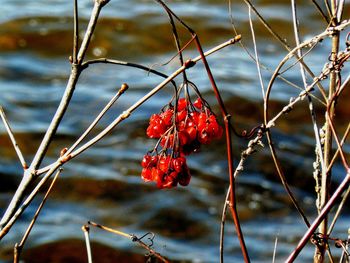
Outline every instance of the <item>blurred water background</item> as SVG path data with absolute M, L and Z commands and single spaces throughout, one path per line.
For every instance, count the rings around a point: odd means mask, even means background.
M 155 141 L 146 138 L 145 131 L 150 115 L 159 111 L 171 98 L 173 90 L 169 87 L 144 104 L 106 138 L 85 153 L 66 165 L 24 248 L 24 262 L 87 262 L 81 226 L 90 220 L 140 236 L 149 231 L 155 232 L 155 248 L 167 258 L 184 262 L 219 262 L 219 235 L 221 213 L 228 183 L 224 139 L 202 149 L 200 153 L 190 156 L 188 162 L 193 176 L 190 186 L 167 190 L 159 190 L 153 185 L 144 183 L 140 177 L 142 156 L 155 145 Z M 0 9 L 0 103 L 4 108 L 19 144 L 27 160 L 31 160 L 56 109 L 64 90 L 70 69 L 68 58 L 71 54 L 73 21 L 72 17 L 73 1 L 62 0 L 10 1 L 1 0 Z M 306 228 L 289 201 L 276 175 L 268 149 L 264 148 L 249 159 L 244 171 L 237 180 L 238 207 L 248 248 L 253 262 L 271 262 L 276 238 L 278 238 L 276 253 L 277 262 L 282 261 L 293 249 Z M 112 0 L 102 11 L 87 58 L 105 57 L 143 64 L 169 74 L 178 67 L 177 59 L 162 67 L 176 52 L 167 16 L 153 0 Z M 43 165 L 48 164 L 56 159 L 61 149 L 72 144 L 115 93 L 123 82 L 129 83 L 130 88 L 96 128 L 95 134 L 106 126 L 124 110 L 160 82 L 161 78 L 133 68 L 100 64 L 91 66 L 83 72 L 71 103 Z M 301 205 L 312 220 L 316 214 L 312 164 L 314 160 L 314 141 L 307 104 L 303 102 L 279 121 L 272 132 L 288 180 Z M 262 97 L 255 64 L 237 44 L 226 48 L 208 57 L 213 73 L 238 130 L 249 129 L 262 123 Z M 205 50 L 233 37 L 228 1 L 200 0 L 168 1 L 169 6 L 197 32 Z M 144 262 L 144 251 L 125 238 L 93 229 L 91 235 L 96 251 L 95 262 Z M 22 176 L 21 167 L 2 124 L 0 128 L 0 213 L 3 213 Z M 255 1 L 258 9 L 284 38 L 293 46 L 292 16 L 289 1 L 261 1 Z M 261 61 L 273 69 L 287 52 L 268 33 L 254 17 Z M 298 1 L 302 41 L 323 31 L 326 25 L 310 1 Z M 38 198 L 0 243 L 0 262 L 11 262 L 13 244 L 20 240 L 39 202 Z M 200 64 L 190 69 L 188 75 L 217 112 L 217 105 L 204 69 Z M 251 49 L 247 7 L 233 0 L 232 14 L 238 30 L 247 45 Z M 225 258 L 227 262 L 242 262 L 240 250 L 231 219 L 227 220 L 225 242 Z M 300 92 L 279 80 L 272 93 L 271 114 L 278 112 L 289 99 Z M 329 41 L 325 40 L 305 59 L 317 76 L 327 60 L 330 48 Z M 80 36 L 84 32 L 93 4 L 92 0 L 79 0 Z M 348 209 L 335 226 L 334 235 L 345 239 L 350 219 Z M 350 109 L 344 102 L 340 102 L 337 123 L 341 132 L 347 124 Z M 299 67 L 286 72 L 287 79 L 301 86 Z M 234 137 L 235 162 L 248 141 Z M 301 254 L 300 263 L 312 259 L 313 248 L 310 244 Z M 345 173 L 340 165 L 336 165 L 333 176 L 334 182 L 339 182 Z M 198 56 L 193 44 L 185 53 L 186 58 Z M 183 43 L 191 37 L 188 33 L 180 29 Z M 272 72 L 263 71 L 263 80 L 266 85 Z M 321 105 L 315 104 L 321 122 L 322 117 Z M 350 98 L 347 90 L 343 97 Z M 350 72 L 346 67 L 344 77 Z M 350 14 L 348 6 L 344 14 Z M 335 254 L 340 252 L 332 246 Z

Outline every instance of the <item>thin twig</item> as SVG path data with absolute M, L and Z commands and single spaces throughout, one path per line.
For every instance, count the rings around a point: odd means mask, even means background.
M 63 159 L 60 158 L 50 169 L 35 187 L 34 189 L 28 196 L 23 203 L 16 211 L 3 227 L 1 228 L 0 235 L 0 240 L 6 235 L 13 225 L 17 220 L 32 201 L 41 188 L 55 171 L 63 164 Z
M 325 20 L 328 25 L 329 23 L 329 19 L 323 11 L 321 7 L 319 5 L 316 0 L 311 0 L 313 4 L 314 4 L 316 8 L 319 12 L 324 20 Z
M 28 168 L 28 166 L 18 145 L 14 135 L 8 122 L 4 111 L 2 107 L 0 105 L 0 115 L 5 126 L 7 132 L 9 136 L 15 150 L 19 159 L 24 170 Z
M 259 131 L 254 139 L 250 140 L 247 147 L 241 154 L 241 158 L 234 172 L 234 178 L 235 178 L 242 172 L 244 168 L 244 164 L 248 156 L 252 155 L 256 150 L 256 146 L 264 147 L 264 146 L 261 141 L 261 140 L 263 133 L 262 131 Z M 224 235 L 225 231 L 224 231 L 226 215 L 227 209 L 230 204 L 231 184 L 228 188 L 224 203 L 222 214 L 221 222 L 220 237 L 220 263 L 224 262 L 223 252 L 224 248 Z
M 279 74 L 277 77 L 279 79 L 286 83 L 288 85 L 294 88 L 301 90 L 303 90 L 303 88 L 290 81 Z M 235 26 L 232 13 L 231 0 L 229 0 L 229 5 L 228 10 L 229 8 L 229 13 L 230 19 L 234 34 L 236 34 L 237 36 L 238 33 Z M 243 43 L 243 41 L 240 41 L 239 43 L 240 45 L 249 57 L 256 63 L 257 63 L 255 57 Z M 259 61 L 259 67 L 272 73 L 274 71 L 267 66 Z M 312 97 L 322 104 L 326 105 L 325 104 L 322 100 L 315 96 L 316 95 L 311 94 Z M 322 87 L 322 85 L 320 89 L 324 89 Z M 309 74 L 312 76 L 310 73 Z
M 16 259 L 19 260 L 19 258 L 20 254 L 29 235 L 45 203 L 56 181 L 62 170 L 63 169 L 59 169 L 56 173 L 45 195 L 35 213 L 28 227 L 19 244 L 15 246 L 15 250 L 17 250 L 16 256 L 14 261 L 17 262 Z
M 326 169 L 330 170 L 334 164 L 336 160 L 337 156 L 338 157 L 340 151 L 340 147 L 339 149 L 338 147 L 330 163 L 329 164 L 328 168 Z M 346 140 L 348 135 L 349 135 L 350 129 L 350 122 L 349 122 L 346 130 L 341 141 L 340 140 L 340 145 L 342 146 Z
M 105 114 L 113 105 L 119 98 L 128 88 L 128 85 L 125 83 L 123 83 L 118 91 L 115 96 L 114 95 L 111 99 L 98 115 L 85 131 L 73 145 L 69 148 L 65 154 L 67 156 L 78 146 L 80 142 L 86 138 L 86 137 L 96 125 L 99 121 Z
M 83 63 L 82 64 L 82 68 L 85 68 L 89 66 L 90 65 L 98 63 L 114 64 L 117 65 L 124 66 L 137 68 L 162 77 L 165 78 L 169 77 L 167 75 L 160 72 L 151 68 L 144 66 L 140 64 L 122 61 L 118 60 L 103 58 L 97 58 L 99 59 L 88 60 Z M 176 85 L 174 81 L 171 82 L 175 87 Z
M 134 235 L 128 234 L 124 232 L 107 227 L 96 223 L 91 221 L 89 221 L 88 224 L 95 227 L 99 228 L 108 232 L 122 236 L 128 238 L 132 241 L 137 243 L 142 247 L 147 250 L 150 254 L 151 255 L 153 255 L 160 260 L 166 263 L 170 262 L 164 257 L 153 249 L 148 245 L 141 240 L 143 238 L 138 238 L 138 237 Z
M 277 39 L 282 45 L 288 49 L 290 49 L 289 45 L 285 42 L 287 41 L 281 37 L 277 34 L 275 30 L 272 29 L 272 28 L 262 16 L 257 10 L 253 4 L 248 0 L 243 0 L 252 10 L 254 12 L 265 27 L 275 39 Z
M 93 262 L 92 257 L 92 252 L 90 242 L 89 233 L 90 229 L 88 225 L 84 225 L 83 227 L 82 225 L 82 230 L 84 233 L 85 240 L 87 252 L 88 259 L 88 263 L 92 263 Z
M 73 9 L 74 17 L 74 23 L 73 28 L 74 26 L 73 37 L 73 49 L 72 60 L 73 64 L 77 64 L 77 55 L 79 43 L 79 25 L 78 6 L 78 1 L 76 0 L 74 0 L 74 11 Z
M 324 206 L 319 214 L 300 240 L 296 248 L 289 256 L 286 261 L 287 262 L 293 262 L 296 258 L 314 233 L 314 232 L 323 220 L 328 214 L 331 209 L 336 203 L 337 200 L 342 194 L 349 186 L 350 182 L 350 170 L 348 170 L 346 176 L 328 201 Z
M 198 36 L 196 36 L 195 42 L 198 50 L 200 54 L 213 90 L 220 108 L 222 116 L 224 120 L 225 128 L 226 139 L 228 168 L 231 189 L 230 190 L 230 208 L 236 230 L 242 253 L 245 263 L 250 262 L 248 251 L 246 247 L 242 230 L 240 225 L 239 218 L 236 206 L 235 185 L 233 157 L 232 141 L 230 119 L 231 121 L 231 115 L 227 111 L 222 98 L 218 89 L 216 85 L 215 80 L 212 74 L 208 63 L 202 49 Z
M 309 109 L 311 117 L 314 133 L 316 141 L 316 146 L 320 154 L 322 151 L 322 146 L 321 146 L 319 130 L 317 123 L 316 114 L 314 108 L 314 107 L 311 96 L 307 94 Z M 295 0 L 291 0 L 293 19 L 293 24 L 295 40 L 297 46 L 301 45 L 300 44 L 299 29 L 297 15 L 297 10 Z M 304 89 L 308 88 L 307 87 L 307 83 L 305 74 L 305 70 L 303 66 L 304 63 L 299 63 L 300 67 L 300 71 L 304 86 Z M 322 168 L 322 169 L 326 169 L 325 168 L 324 160 L 322 154 L 319 155 Z M 300 57 L 302 62 L 303 53 L 302 55 L 302 49 L 298 49 L 297 51 L 298 57 Z
M 259 80 L 262 92 L 262 96 L 264 100 L 265 97 L 265 92 L 264 85 L 261 72 L 259 56 L 258 54 L 256 41 L 254 28 L 253 23 L 251 16 L 251 8 L 250 6 L 248 7 L 249 11 L 249 20 L 250 28 L 252 36 L 253 44 L 254 48 L 255 60 L 258 73 Z
M 272 259 L 272 263 L 275 263 L 277 251 L 278 239 L 278 233 L 275 238 L 274 248 L 273 253 Z
M 229 185 L 225 199 L 222 214 L 220 228 L 220 244 L 219 248 L 220 256 L 220 263 L 224 263 L 224 242 L 225 228 L 226 216 L 227 210 L 229 203 L 230 194 L 231 190 Z
M 344 205 L 348 198 L 350 193 L 350 185 L 344 194 L 340 203 L 335 214 L 331 223 L 328 229 L 327 236 L 329 236 L 333 230 L 334 227 L 336 222 L 339 217 L 342 210 L 344 206 Z
M 326 115 L 326 120 L 329 121 L 329 125 L 333 136 L 337 145 L 342 162 L 345 169 L 349 169 L 349 165 L 344 153 L 341 142 L 339 140 L 338 135 L 336 131 L 332 120 L 330 116 L 329 117 L 329 113 L 327 110 Z M 327 170 L 328 172 L 328 169 Z

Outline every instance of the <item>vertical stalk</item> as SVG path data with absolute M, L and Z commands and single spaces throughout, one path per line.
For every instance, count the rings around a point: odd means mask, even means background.
M 333 68 L 330 74 L 329 90 L 328 93 L 327 107 L 330 120 L 325 117 L 324 134 L 324 149 L 323 153 L 324 161 L 324 166 L 322 169 L 322 173 L 320 195 L 320 210 L 324 207 L 329 200 L 329 187 L 331 179 L 331 169 L 328 169 L 329 164 L 331 163 L 332 155 L 332 132 L 330 122 L 333 118 L 334 114 L 335 105 L 333 97 L 336 89 L 337 77 L 336 71 Z M 339 50 L 339 33 L 337 30 L 332 37 L 332 46 L 330 59 L 333 67 L 335 64 L 337 59 L 337 55 Z M 327 246 L 326 241 L 325 243 L 322 239 L 316 247 L 314 258 L 314 263 L 319 263 L 324 261 L 324 256 Z M 328 220 L 326 216 L 320 225 L 318 230 L 322 237 L 326 237 L 327 233 L 327 226 Z M 338 24 L 336 17 L 336 5 L 335 1 L 332 1 L 332 10 L 334 26 Z
M 234 174 L 233 156 L 232 143 L 231 128 L 230 124 L 231 116 L 227 111 L 225 105 L 218 89 L 214 78 L 212 74 L 204 53 L 201 46 L 197 34 L 192 35 L 195 39 L 196 47 L 199 52 L 201 57 L 213 90 L 214 92 L 220 108 L 222 116 L 224 120 L 225 128 L 226 139 L 227 151 L 228 164 L 230 185 L 230 209 L 233 219 L 241 249 L 243 258 L 245 263 L 249 263 L 250 260 L 247 248 L 244 240 L 244 236 L 241 228 L 237 210 L 236 203 L 235 181 Z

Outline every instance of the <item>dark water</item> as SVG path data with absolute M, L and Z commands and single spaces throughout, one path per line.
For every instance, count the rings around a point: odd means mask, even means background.
M 154 147 L 155 141 L 146 138 L 145 131 L 150 115 L 159 111 L 171 98 L 172 91 L 169 87 L 147 102 L 105 139 L 66 166 L 26 244 L 24 252 L 25 262 L 86 262 L 81 226 L 89 220 L 140 236 L 149 231 L 156 233 L 154 248 L 169 259 L 193 262 L 219 262 L 219 228 L 221 213 L 228 182 L 224 140 L 220 140 L 213 145 L 204 147 L 200 153 L 190 156 L 188 161 L 193 177 L 189 187 L 166 190 L 159 190 L 140 179 L 140 161 L 145 152 Z M 68 59 L 72 45 L 72 1 L 0 1 L 0 103 L 4 108 L 26 160 L 31 160 L 63 93 L 70 67 Z M 237 180 L 238 207 L 248 248 L 253 262 L 271 262 L 276 237 L 278 238 L 276 262 L 282 261 L 293 249 L 306 228 L 293 208 L 276 176 L 267 147 L 248 159 L 245 170 Z M 175 53 L 167 17 L 159 6 L 152 1 L 132 0 L 128 1 L 112 0 L 103 10 L 87 58 L 106 57 L 144 64 L 169 74 L 178 67 L 176 60 L 162 67 Z M 71 145 L 90 123 L 123 82 L 128 82 L 130 89 L 97 126 L 97 131 L 102 129 L 125 109 L 162 80 L 137 69 L 115 66 L 99 65 L 90 67 L 82 73 L 69 109 L 43 164 L 53 162 L 62 148 Z M 262 122 L 262 96 L 254 63 L 239 46 L 231 46 L 209 57 L 209 62 L 237 129 L 248 129 Z M 294 111 L 277 123 L 273 133 L 286 174 L 300 203 L 312 219 L 315 215 L 312 170 L 314 158 L 314 141 L 306 102 L 299 104 Z M 171 8 L 197 32 L 206 50 L 233 37 L 227 1 L 208 1 L 168 1 Z M 0 213 L 4 211 L 21 177 L 21 169 L 3 126 L 0 124 Z M 96 252 L 95 262 L 108 262 L 105 258 L 129 258 L 124 262 L 143 262 L 143 256 L 131 258 L 130 252 L 142 255 L 143 251 L 126 239 L 93 229 L 92 238 Z M 293 45 L 290 2 L 257 1 L 257 6 L 283 37 Z M 255 19 L 261 61 L 273 69 L 285 54 L 285 50 L 277 44 Z M 12 245 L 20 240 L 40 200 L 36 200 L 0 244 L 0 261 L 11 260 Z M 299 10 L 302 40 L 323 31 L 325 24 L 310 3 L 301 3 Z M 279 81 L 272 92 L 271 114 L 279 111 L 291 96 L 296 96 L 299 91 Z M 225 257 L 228 262 L 241 262 L 242 258 L 231 220 L 228 220 L 225 243 Z M 189 77 L 199 88 L 209 102 L 217 109 L 203 66 L 199 65 L 189 70 Z M 251 49 L 247 7 L 234 2 L 232 9 L 237 28 Z M 329 45 L 326 40 L 305 59 L 317 75 L 327 60 Z M 92 7 L 92 0 L 80 0 L 79 4 L 80 22 L 82 34 Z M 336 224 L 335 235 L 345 239 L 349 221 L 348 212 Z M 340 102 L 342 110 L 337 113 L 339 129 L 344 129 L 348 121 L 349 109 L 344 102 Z M 299 69 L 295 68 L 286 73 L 287 79 L 301 86 Z M 235 158 L 237 162 L 241 151 L 248 142 L 235 137 Z M 314 251 L 310 245 L 301 253 L 301 260 L 310 260 Z M 334 172 L 334 181 L 339 181 L 344 174 L 340 166 Z M 198 56 L 192 45 L 185 53 L 186 57 Z M 271 72 L 263 71 L 264 81 L 267 85 Z M 322 120 L 321 105 L 315 104 L 321 124 Z M 182 42 L 191 37 L 181 29 Z M 345 102 L 350 92 L 344 92 Z M 70 259 L 61 256 L 73 254 Z

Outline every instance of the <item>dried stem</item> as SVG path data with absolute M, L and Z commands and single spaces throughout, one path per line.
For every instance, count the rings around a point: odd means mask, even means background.
M 60 158 L 51 168 L 40 181 L 35 187 L 33 191 L 29 194 L 23 203 L 16 211 L 10 219 L 4 226 L 1 230 L 0 233 L 0 240 L 6 235 L 16 221 L 32 201 L 37 194 L 41 188 L 55 171 L 63 164 L 64 160 Z
M 344 205 L 348 198 L 350 193 L 350 187 L 348 187 L 348 188 L 344 194 L 335 214 L 331 223 L 329 227 L 328 228 L 327 236 L 329 236 L 331 233 L 334 227 L 336 222 L 339 217 L 342 210 L 344 206 Z
M 73 14 L 74 19 L 74 23 L 73 28 L 74 26 L 73 39 L 73 47 L 72 60 L 73 64 L 77 64 L 77 55 L 79 43 L 79 32 L 78 7 L 78 1 L 76 0 L 74 0 L 74 7 L 73 11 L 74 15 Z
M 320 225 L 323 220 L 328 214 L 331 209 L 336 203 L 337 200 L 342 194 L 349 186 L 350 182 L 350 170 L 348 170 L 346 176 L 333 194 L 329 200 L 322 209 L 318 216 L 317 217 L 305 233 L 303 237 L 300 240 L 295 250 L 291 253 L 286 261 L 287 262 L 293 262 L 296 258 L 314 233 L 314 232 L 319 225 Z
M 324 165 L 322 171 L 321 183 L 320 188 L 320 207 L 322 208 L 327 203 L 329 196 L 329 189 L 331 178 L 331 170 L 327 169 L 331 161 L 332 155 L 332 134 L 331 123 L 334 115 L 335 107 L 335 101 L 332 99 L 336 91 L 337 81 L 337 74 L 335 70 L 331 70 L 330 74 L 329 83 L 328 99 L 327 104 L 327 110 L 326 114 L 330 117 L 328 119 L 326 115 L 326 119 L 324 129 L 325 133 L 324 152 L 323 151 Z M 330 59 L 334 66 L 337 60 L 337 55 L 339 51 L 339 31 L 336 31 L 332 36 L 332 47 Z M 317 246 L 315 251 L 314 262 L 323 262 L 325 250 L 327 245 L 323 242 Z M 319 227 L 319 232 L 324 235 L 328 234 L 327 233 L 327 215 L 322 222 Z M 332 3 L 332 14 L 335 15 L 336 13 L 336 7 Z
M 333 167 L 335 161 L 339 154 L 341 148 L 338 148 L 333 156 L 333 157 L 328 167 L 328 171 L 329 170 Z M 350 130 L 350 124 L 349 122 L 346 130 L 341 141 L 340 142 L 341 147 L 344 143 L 346 139 L 349 134 Z
M 99 121 L 105 114 L 113 105 L 119 98 L 128 88 L 128 85 L 125 83 L 123 83 L 115 96 L 112 97 L 112 98 L 102 110 L 90 125 L 85 131 L 73 145 L 69 148 L 65 154 L 67 156 L 78 146 L 80 142 L 86 138 L 86 137 L 96 125 Z
M 88 224 L 92 226 L 96 227 L 111 233 L 115 234 L 131 239 L 131 241 L 138 243 L 140 246 L 147 250 L 150 254 L 150 255 L 154 255 L 157 258 L 163 262 L 168 263 L 169 261 L 164 257 L 153 249 L 148 245 L 144 243 L 141 239 L 147 235 L 147 234 L 140 238 L 134 235 L 128 234 L 124 232 L 117 230 L 98 224 L 94 222 L 89 221 Z
M 88 259 L 88 263 L 92 263 L 93 262 L 92 257 L 92 252 L 90 242 L 89 233 L 90 229 L 89 226 L 85 225 L 83 227 L 82 225 L 82 230 L 84 233 L 85 240 L 87 252 Z
M 307 94 L 308 103 L 309 105 L 309 109 L 313 126 L 314 133 L 316 141 L 316 147 L 319 153 L 323 152 L 322 151 L 322 148 L 320 138 L 319 129 L 317 124 L 316 115 L 314 108 L 314 107 L 311 96 Z M 299 46 L 300 44 L 299 29 L 297 16 L 297 12 L 295 0 L 291 0 L 292 9 L 293 17 L 293 25 L 295 38 L 296 46 Z M 305 74 L 305 70 L 304 68 L 302 49 L 298 49 L 297 52 L 299 58 L 300 56 L 300 63 L 299 62 L 302 81 L 303 79 L 304 89 L 308 88 L 307 87 L 307 83 Z M 325 166 L 322 154 L 320 156 L 319 154 L 321 166 L 325 169 Z
M 222 116 L 224 120 L 225 127 L 226 141 L 227 151 L 228 165 L 230 184 L 230 206 L 231 214 L 233 218 L 235 226 L 243 257 L 245 262 L 250 262 L 250 260 L 247 249 L 245 243 L 239 220 L 239 218 L 236 206 L 235 183 L 234 173 L 233 158 L 232 140 L 231 131 L 231 124 L 230 126 L 231 115 L 227 111 L 224 104 L 223 100 L 218 89 L 216 85 L 215 80 L 211 72 L 210 68 L 206 59 L 199 41 L 198 36 L 196 36 L 195 41 L 198 50 L 200 54 L 208 75 L 212 88 L 214 92 L 220 108 Z
M 169 77 L 167 75 L 160 72 L 151 68 L 144 66 L 140 64 L 122 61 L 112 59 L 102 58 L 98 58 L 100 59 L 89 60 L 83 63 L 82 64 L 82 68 L 85 68 L 89 66 L 90 65 L 98 63 L 111 64 L 113 64 L 123 66 L 132 67 L 137 68 L 162 77 L 165 78 Z M 175 86 L 177 85 L 175 83 L 172 79 L 171 83 Z
M 2 107 L 0 105 L 0 115 L 5 126 L 7 132 L 13 145 L 13 146 L 20 161 L 24 170 L 28 168 L 28 166 L 18 145 L 14 135 L 8 122 L 4 111 Z
M 241 158 L 238 165 L 237 166 L 234 173 L 234 178 L 235 178 L 243 171 L 244 167 L 245 160 L 256 151 L 256 146 L 259 146 L 264 147 L 264 146 L 261 141 L 262 135 L 263 135 L 262 131 L 259 131 L 256 137 L 253 139 L 249 141 L 248 146 L 241 154 Z M 220 263 L 224 263 L 223 249 L 224 251 L 224 236 L 225 230 L 224 232 L 226 217 L 227 209 L 230 204 L 231 184 L 228 188 L 226 196 L 222 213 L 221 223 L 220 236 Z
M 230 195 L 231 189 L 230 185 L 227 190 L 227 192 L 224 203 L 221 220 L 220 229 L 220 243 L 219 247 L 220 257 L 220 263 L 224 263 L 224 241 L 225 229 L 226 215 L 229 204 Z
M 22 250 L 23 250 L 24 244 L 26 241 L 38 217 L 50 193 L 58 177 L 62 170 L 63 169 L 59 169 L 56 173 L 42 201 L 36 211 L 25 233 L 20 242 L 20 243 L 15 245 L 15 251 L 14 262 L 17 263 L 19 262 L 19 258 Z
M 255 33 L 253 23 L 251 16 L 251 8 L 249 5 L 249 20 L 250 28 L 252 36 L 253 44 L 254 48 L 255 60 L 258 73 L 259 80 L 261 88 L 262 94 L 263 99 L 265 99 L 265 90 L 260 67 L 259 55 L 258 54 L 256 42 Z
M 329 23 L 329 19 L 326 14 L 325 14 L 320 6 L 317 2 L 316 0 L 311 0 L 313 4 L 314 4 L 316 8 L 319 12 L 324 20 L 325 20 L 328 25 Z

